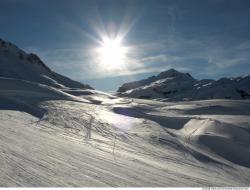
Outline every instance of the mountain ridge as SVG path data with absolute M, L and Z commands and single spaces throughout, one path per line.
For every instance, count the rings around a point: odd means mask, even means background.
M 180 100 L 192 100 L 215 99 L 250 99 L 250 75 L 231 78 L 224 77 L 217 80 L 209 79 L 204 79 L 198 80 L 194 78 L 188 73 L 183 73 L 178 71 L 174 69 L 171 69 L 166 71 L 162 72 L 156 76 L 152 76 L 146 79 L 141 80 L 132 82 L 126 83 L 119 87 L 117 91 L 117 95 L 125 97 L 139 98 L 146 99 L 159 99 L 179 101 Z
M 39 57 L 39 56 L 33 53 L 27 53 L 18 47 L 14 44 L 6 41 L 0 38 L 0 77 L 13 78 L 40 83 L 43 84 L 58 88 L 73 88 L 90 89 L 94 89 L 90 86 L 73 80 L 67 77 L 57 73 L 50 69 Z

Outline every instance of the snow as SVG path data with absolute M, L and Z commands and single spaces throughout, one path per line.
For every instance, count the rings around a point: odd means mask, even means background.
M 147 79 L 142 80 L 123 84 L 117 91 L 117 95 L 123 97 L 127 97 L 147 99 L 158 99 L 170 101 L 191 100 L 221 99 L 250 99 L 250 76 L 241 77 L 233 78 L 222 78 L 216 81 L 209 79 L 197 80 L 193 78 L 190 74 L 184 73 L 179 72 L 173 69 L 171 69 L 162 73 L 161 73 L 155 77 L 150 77 Z
M 186 138 L 190 141 L 194 141 L 197 144 L 204 146 L 214 153 L 232 162 L 243 166 L 250 167 L 250 150 L 249 152 L 250 137 L 249 133 L 243 128 L 237 125 L 227 124 L 223 122 L 209 118 L 210 119 L 199 119 L 201 120 L 193 119 L 191 120 L 185 125 L 181 131 Z
M 197 102 L 158 103 L 157 101 L 146 101 L 134 99 L 130 102 L 126 99 L 118 103 L 108 104 L 98 104 L 76 101 L 60 94 L 56 100 L 50 100 L 46 98 L 33 108 L 45 110 L 42 117 L 37 117 L 31 113 L 20 111 L 18 107 L 12 110 L 0 108 L 1 123 L 0 140 L 1 145 L 0 157 L 1 167 L 0 182 L 1 186 L 82 186 L 86 187 L 95 186 L 120 186 L 124 187 L 133 186 L 250 186 L 249 158 L 249 134 L 250 118 L 246 115 L 231 115 L 230 112 L 224 115 L 202 115 L 185 113 L 189 109 L 196 109 Z M 231 101 L 234 108 L 239 109 L 244 113 L 243 101 L 221 100 L 220 104 L 226 104 Z M 200 101 L 199 106 L 205 109 L 209 104 L 213 109 L 219 102 L 215 100 L 207 101 Z M 87 140 L 86 136 L 91 116 L 93 116 L 91 134 L 91 138 Z M 210 137 L 219 140 L 214 142 L 206 138 L 208 132 Z M 229 115 L 231 119 L 230 124 L 224 122 Z M 225 137 L 227 141 L 219 141 Z M 174 104 L 177 108 L 173 112 Z M 241 127 L 244 123 L 245 129 Z M 232 145 L 236 147 L 231 149 Z
M 122 97 L 119 97 L 91 89 L 77 87 L 69 80 L 63 82 L 58 78 L 52 78 L 46 74 L 45 67 L 32 75 L 23 78 L 27 73 L 23 74 L 22 63 L 9 62 L 5 55 L 6 62 L 14 64 L 11 73 L 1 61 L 0 67 L 5 69 L 0 71 L 0 187 L 7 187 L 104 187 L 177 187 L 190 186 L 194 187 L 207 186 L 250 186 L 250 180 L 250 100 L 226 100 L 220 99 L 193 101 L 173 101 L 169 102 Z M 173 87 L 178 77 L 179 82 L 185 78 L 188 83 L 194 80 L 189 74 L 180 74 L 172 70 L 160 74 L 160 82 L 154 81 L 154 85 L 172 81 Z M 199 86 L 210 83 L 210 80 L 204 80 Z M 245 78 L 240 78 L 244 87 L 247 83 Z M 9 44 L 4 44 L 5 49 L 7 45 L 16 50 L 16 46 Z M 228 83 L 228 80 L 223 80 L 218 83 Z M 31 63 L 27 70 L 34 67 Z M 40 80 L 42 76 L 45 80 Z M 65 79 L 62 75 L 61 79 Z
M 32 53 L 28 54 L 13 44 L 0 39 L 0 77 L 13 78 L 35 82 L 59 88 L 63 88 L 67 87 L 72 88 L 93 89 L 89 85 L 85 85 L 54 72 L 44 64 L 42 60 L 36 55 Z
M 153 76 L 143 80 L 139 81 L 132 82 L 123 84 L 117 91 L 118 92 L 125 92 L 129 90 L 138 88 L 144 86 L 150 85 L 152 83 L 161 83 L 161 81 L 165 81 L 167 79 L 172 79 L 177 77 L 178 78 L 186 79 L 191 81 L 195 81 L 194 80 L 188 73 L 181 73 L 173 69 L 170 69 L 170 70 L 163 72 L 156 76 Z

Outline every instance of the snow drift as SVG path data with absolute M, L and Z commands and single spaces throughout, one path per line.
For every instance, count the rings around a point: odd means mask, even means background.
M 250 167 L 250 133 L 249 135 L 250 128 L 246 129 L 239 126 L 222 122 L 217 120 L 209 119 L 201 119 L 199 120 L 195 119 L 191 119 L 181 130 L 181 131 L 187 139 L 190 142 L 206 148 L 211 152 L 215 153 L 220 156 L 230 161 L 235 163 L 246 167 Z

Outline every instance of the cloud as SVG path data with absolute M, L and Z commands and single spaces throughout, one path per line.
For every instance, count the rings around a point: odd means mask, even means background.
M 29 47 L 25 49 L 35 52 L 55 71 L 77 80 L 92 79 L 121 76 L 133 75 L 147 73 L 160 72 L 167 69 L 174 68 L 184 72 L 198 73 L 213 76 L 217 75 L 224 70 L 228 70 L 232 67 L 249 63 L 250 57 L 249 51 L 250 49 L 250 42 L 244 42 L 225 47 L 225 46 L 212 38 L 212 37 L 201 40 L 195 39 L 189 39 L 179 38 L 175 36 L 172 36 L 159 42 L 155 42 L 136 45 L 129 47 L 130 51 L 127 56 L 126 65 L 117 68 L 113 70 L 109 70 L 108 68 L 101 68 L 96 58 L 97 55 L 93 53 L 93 47 L 73 47 L 64 49 L 42 50 L 36 49 Z
M 226 69 L 236 65 L 240 65 L 245 63 L 249 63 L 250 57 L 249 51 L 250 45 L 249 47 L 249 42 L 245 43 L 241 43 L 235 46 L 225 47 L 214 47 L 214 49 L 209 51 L 208 62 L 215 65 L 216 66 L 220 69 Z

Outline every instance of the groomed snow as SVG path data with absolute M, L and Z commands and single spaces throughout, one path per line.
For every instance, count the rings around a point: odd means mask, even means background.
M 249 134 L 250 120 L 248 115 L 231 115 L 230 112 L 218 115 L 202 114 L 189 114 L 190 110 L 204 107 L 205 110 L 209 106 L 216 109 L 218 103 L 225 106 L 231 103 L 232 107 L 246 113 L 250 106 L 250 101 L 235 101 L 213 100 L 209 101 L 165 103 L 156 101 L 131 99 L 112 98 L 93 91 L 85 96 L 103 99 L 101 103 L 79 101 L 78 97 L 73 98 L 65 93 L 45 88 L 44 90 L 51 95 L 52 100 L 48 100 L 47 96 L 36 96 L 32 95 L 25 99 L 25 89 L 21 94 L 13 95 L 15 99 L 28 104 L 39 97 L 39 104 L 31 104 L 34 110 L 43 110 L 42 115 L 37 116 L 33 113 L 25 110 L 20 110 L 20 106 L 14 107 L 10 110 L 0 106 L 0 142 L 1 146 L 0 153 L 0 163 L 1 167 L 0 178 L 0 186 L 72 186 L 88 187 L 93 186 L 118 186 L 127 187 L 146 186 L 150 187 L 161 186 L 249 186 L 250 182 L 249 155 Z M 11 87 L 3 94 L 1 90 L 1 97 L 8 94 Z M 229 124 L 224 121 L 231 117 Z M 91 138 L 86 138 L 86 134 L 90 134 Z M 211 144 L 211 138 L 216 140 Z M 84 100 L 84 95 L 79 98 Z M 104 100 L 107 99 L 108 105 Z M 113 104 L 110 100 L 114 100 Z

